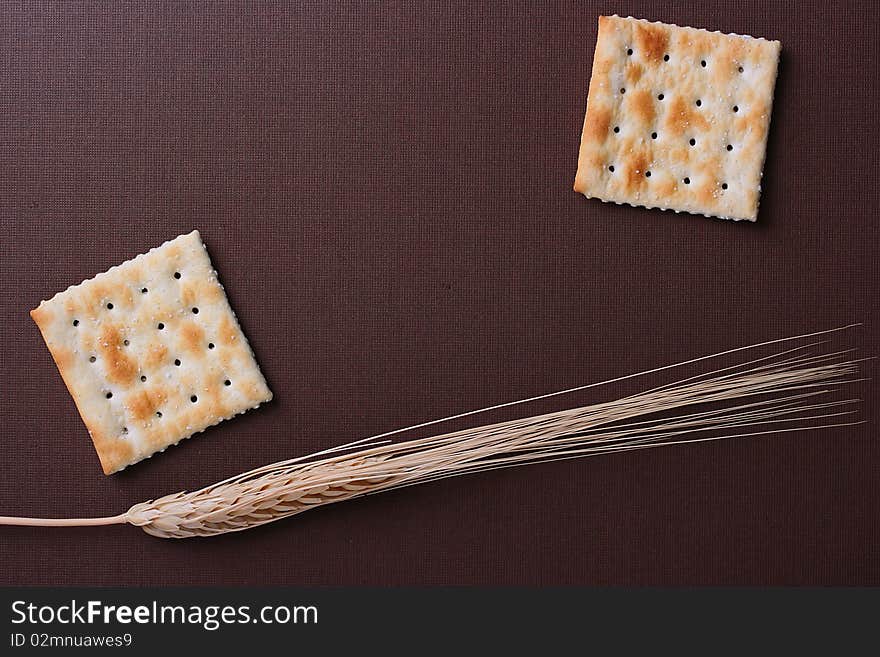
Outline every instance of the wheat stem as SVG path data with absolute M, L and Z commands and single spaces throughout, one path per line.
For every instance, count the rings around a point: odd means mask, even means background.
M 0 516 L 0 525 L 15 526 L 48 527 L 100 526 L 105 525 L 120 524 L 124 524 L 128 522 L 127 515 L 125 513 L 114 516 L 90 518 L 75 518 L 59 519 L 18 517 Z

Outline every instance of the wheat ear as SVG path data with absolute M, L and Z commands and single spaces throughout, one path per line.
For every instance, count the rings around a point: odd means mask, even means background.
M 0 517 L 0 524 L 44 526 L 100 525 L 129 523 L 143 528 L 147 533 L 164 538 L 206 536 L 244 530 L 291 516 L 318 506 L 393 489 L 486 470 L 662 446 L 860 424 L 853 416 L 858 400 L 832 395 L 841 385 L 858 381 L 860 359 L 853 358 L 850 350 L 819 354 L 820 336 L 851 327 L 846 327 L 751 345 L 599 383 L 481 409 L 390 432 L 314 454 L 265 466 L 192 492 L 182 492 L 132 506 L 126 513 L 106 518 L 80 519 L 40 519 Z M 577 391 L 628 378 L 782 343 L 795 343 L 784 350 L 693 376 L 621 399 L 429 437 L 394 443 L 383 439 L 393 434 L 495 409 Z

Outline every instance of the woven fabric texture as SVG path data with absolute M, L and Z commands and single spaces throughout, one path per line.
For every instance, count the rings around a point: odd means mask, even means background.
M 880 356 L 877 151 L 880 144 L 877 13 L 871 3 L 774 3 L 724 0 L 712 3 L 634 2 L 625 8 L 636 17 L 778 39 L 783 47 L 757 224 L 745 224 L 588 201 L 572 190 L 599 13 L 610 5 L 596 2 L 473 2 L 9 3 L 0 22 L 0 339 L 0 513 L 59 517 L 117 514 L 140 501 L 218 480 L 256 466 L 457 412 L 596 381 L 776 337 L 864 321 L 847 343 Z M 868 423 L 857 427 L 655 450 L 492 473 L 398 491 L 330 507 L 243 534 L 183 542 L 156 540 L 131 527 L 0 530 L 1 584 L 161 585 L 166 584 L 661 584 L 880 584 L 880 443 L 875 418 L 880 392 L 871 380 L 858 385 Z M 190 230 L 199 229 L 276 399 L 109 479 L 102 474 L 86 431 L 28 311 L 52 294 Z M 484 419 L 503 419 L 612 397 L 670 380 L 660 375 Z

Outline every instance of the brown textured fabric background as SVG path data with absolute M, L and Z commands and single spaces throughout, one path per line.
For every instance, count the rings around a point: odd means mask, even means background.
M 739 2 L 705 5 L 657 2 L 371 3 L 4 3 L 0 23 L 0 300 L 4 314 L 0 329 L 0 513 L 58 516 L 115 514 L 144 499 L 203 485 L 251 467 L 457 412 L 625 374 L 752 342 L 863 321 L 844 341 L 880 356 L 878 284 L 878 16 L 871 4 Z M 867 423 L 858 427 L 656 450 L 494 473 L 409 489 L 319 510 L 251 532 L 209 540 L 164 543 L 128 526 L 68 530 L 0 529 L 1 584 L 880 584 L 880 446 L 876 427 L 877 382 L 859 384 Z M 192 228 L 199 228 L 276 397 L 270 405 L 225 423 L 117 476 L 103 477 L 90 441 L 28 311 L 42 299 Z M 615 13 L 782 40 L 783 50 L 758 224 L 745 224 L 591 202 L 571 191 L 599 13 Z M 529 413 L 632 391 L 669 380 L 661 375 L 522 410 Z

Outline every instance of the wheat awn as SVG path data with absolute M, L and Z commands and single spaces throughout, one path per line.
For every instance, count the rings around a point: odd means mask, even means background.
M 104 518 L 54 519 L 0 517 L 0 525 L 87 526 L 129 523 L 161 538 L 183 538 L 239 531 L 279 520 L 319 506 L 371 494 L 488 470 L 664 446 L 845 426 L 860 423 L 854 416 L 859 399 L 834 396 L 841 386 L 863 380 L 858 375 L 862 359 L 852 358 L 850 349 L 822 353 L 817 350 L 825 342 L 817 337 L 856 326 L 849 326 L 751 345 L 605 381 L 471 411 L 385 433 L 317 453 L 264 466 L 192 492 L 181 492 L 132 506 L 126 513 Z M 794 347 L 696 375 L 619 399 L 397 443 L 386 440 L 389 436 L 480 413 L 570 393 L 737 353 L 794 341 Z M 691 406 L 709 407 L 691 412 L 681 412 Z

